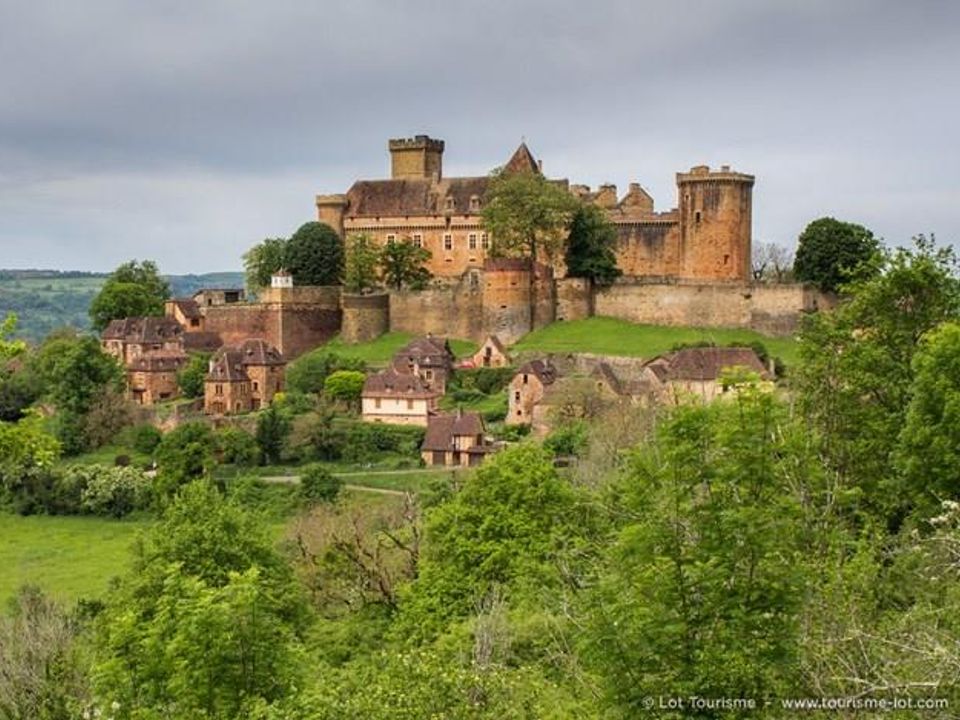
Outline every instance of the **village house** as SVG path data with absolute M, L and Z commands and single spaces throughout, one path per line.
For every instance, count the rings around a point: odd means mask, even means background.
M 165 315 L 174 319 L 183 327 L 189 330 L 194 330 L 198 331 L 203 329 L 203 316 L 201 312 L 199 304 L 193 298 L 176 298 L 165 301 Z
M 165 353 L 157 352 L 142 355 L 133 359 L 126 368 L 128 394 L 135 403 L 142 405 L 150 405 L 176 398 L 179 394 L 178 374 L 188 360 L 187 355 L 180 353 Z
M 392 363 L 395 370 L 401 373 L 410 373 L 418 375 L 428 389 L 434 390 L 441 395 L 445 394 L 446 383 L 453 366 L 454 356 L 448 341 L 444 338 L 428 335 L 413 340 L 395 353 Z
M 659 356 L 643 365 L 644 378 L 658 387 L 657 395 L 661 402 L 676 402 L 686 397 L 695 397 L 709 403 L 732 388 L 724 382 L 725 372 L 732 369 L 741 369 L 754 374 L 761 380 L 761 387 L 772 388 L 773 376 L 752 348 L 738 347 L 701 347 L 687 348 Z
M 427 426 L 430 413 L 436 410 L 440 392 L 429 387 L 417 373 L 399 372 L 394 366 L 387 370 L 367 377 L 365 381 L 361 397 L 362 420 L 370 422 L 381 422 L 408 425 Z
M 488 454 L 494 451 L 494 447 L 486 435 L 486 430 L 481 414 L 468 412 L 458 409 L 454 414 L 435 414 L 430 416 L 421 450 L 421 456 L 425 464 L 431 466 L 478 466 Z
M 244 302 L 246 298 L 245 290 L 241 288 L 204 288 L 199 290 L 192 296 L 192 300 L 196 303 L 198 307 L 210 307 Z
M 204 387 L 204 411 L 209 414 L 220 415 L 254 411 L 269 404 L 275 395 L 283 390 L 285 362 L 281 353 L 262 339 L 250 339 L 235 347 L 226 347 L 218 351 L 211 360 Z
M 111 321 L 102 333 L 101 342 L 103 349 L 127 367 L 133 360 L 143 355 L 156 352 L 170 354 L 183 354 L 183 327 L 172 317 L 130 317 Z
M 470 365 L 475 368 L 496 368 L 507 367 L 510 363 L 510 359 L 504 346 L 496 335 L 488 335 L 476 353 L 472 356 Z
M 545 390 L 557 380 L 559 376 L 557 369 L 548 361 L 542 360 L 534 360 L 521 366 L 511 381 L 508 387 L 508 413 L 505 420 L 506 424 L 513 425 L 532 424 L 534 408 L 543 397 Z

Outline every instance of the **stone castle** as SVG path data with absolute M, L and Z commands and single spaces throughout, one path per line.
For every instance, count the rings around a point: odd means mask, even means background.
M 346 193 L 316 196 L 317 219 L 331 226 L 343 237 L 363 231 L 382 243 L 408 238 L 432 254 L 428 266 L 436 280 L 425 290 L 352 295 L 336 287 L 297 287 L 281 276 L 254 301 L 198 303 L 200 318 L 193 328 L 217 335 L 223 345 L 237 345 L 252 337 L 264 338 L 289 360 L 340 333 L 346 342 L 368 341 L 389 330 L 481 340 L 492 333 L 508 343 L 549 322 L 605 315 L 640 323 L 750 328 L 773 334 L 791 333 L 802 313 L 814 310 L 825 301 L 814 289 L 800 285 L 760 285 L 750 281 L 752 193 L 755 177 L 722 167 L 718 172 L 702 165 L 677 175 L 678 208 L 656 213 L 651 196 L 635 182 L 621 198 L 613 184 L 593 189 L 564 180 L 553 180 L 578 197 L 602 208 L 617 229 L 616 257 L 624 276 L 609 288 L 593 288 L 587 279 L 564 277 L 561 270 L 523 260 L 488 257 L 491 239 L 483 228 L 481 213 L 490 177 L 446 177 L 443 173 L 444 141 L 423 136 L 389 141 L 391 178 L 356 181 Z M 542 165 L 522 143 L 502 168 L 504 172 L 542 172 Z

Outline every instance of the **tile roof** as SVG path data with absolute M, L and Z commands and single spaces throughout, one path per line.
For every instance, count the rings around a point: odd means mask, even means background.
M 764 379 L 770 379 L 770 374 L 753 349 L 741 347 L 704 347 L 700 348 L 687 348 L 666 354 L 650 361 L 646 365 L 662 380 L 715 380 L 719 378 L 724 368 L 739 366 L 758 373 Z
M 141 372 L 175 372 L 180 370 L 186 362 L 188 358 L 185 354 L 177 353 L 161 353 L 147 353 L 131 360 L 127 367 L 127 370 Z
M 559 373 L 556 367 L 547 360 L 541 360 L 537 359 L 529 362 L 520 367 L 517 372 L 517 375 L 524 374 L 534 374 L 545 385 L 551 384 L 559 377 Z
M 407 370 L 409 363 L 414 362 L 425 367 L 436 367 L 449 368 L 453 360 L 453 353 L 446 338 L 427 335 L 429 336 L 417 337 L 395 353 L 393 359 L 394 367 L 402 372 Z
M 245 369 L 250 366 L 274 366 L 283 365 L 284 361 L 280 352 L 261 339 L 251 339 L 243 342 L 240 346 L 223 348 L 217 352 L 211 360 L 209 370 L 206 377 L 207 381 L 228 382 L 242 382 L 250 379 Z
M 285 361 L 281 353 L 275 348 L 264 340 L 259 338 L 245 340 L 238 349 L 243 353 L 243 361 L 245 365 L 276 366 L 285 364 Z
M 195 332 L 185 332 L 182 337 L 183 339 L 183 346 L 186 351 L 194 351 L 211 352 L 220 348 L 224 344 L 217 333 L 204 331 L 197 331 Z
M 367 376 L 362 393 L 362 397 L 391 397 L 398 396 L 406 398 L 431 398 L 438 397 L 440 393 L 430 390 L 418 374 L 400 373 L 394 367 L 382 372 Z
M 102 339 L 121 340 L 131 343 L 155 343 L 177 338 L 182 334 L 183 329 L 175 319 L 164 316 L 148 316 L 146 317 L 130 317 L 111 321 L 102 333 Z
M 375 180 L 363 180 L 355 182 L 347 192 L 347 216 L 354 217 L 412 215 L 443 215 L 451 211 L 457 214 L 477 214 L 480 210 L 472 205 L 471 200 L 475 197 L 482 202 L 489 183 L 489 178 L 482 176 L 453 178 L 438 180 L 427 178 Z M 452 201 L 452 206 L 447 204 L 448 199 Z
M 189 319 L 201 319 L 202 317 L 199 305 L 193 298 L 175 298 L 172 301 L 184 316 Z
M 431 415 L 428 420 L 428 424 L 423 443 L 420 449 L 430 451 L 444 451 L 454 449 L 454 438 L 458 436 L 469 436 L 473 437 L 484 434 L 485 428 L 482 418 L 478 413 L 466 412 L 459 410 L 455 413 Z

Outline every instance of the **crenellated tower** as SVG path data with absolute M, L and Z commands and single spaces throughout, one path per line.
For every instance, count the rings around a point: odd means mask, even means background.
M 752 192 L 754 176 L 733 171 L 727 166 L 722 166 L 719 171 L 711 171 L 708 166 L 696 166 L 687 173 L 677 173 L 679 201 L 680 267 L 681 277 L 710 281 L 750 281 Z

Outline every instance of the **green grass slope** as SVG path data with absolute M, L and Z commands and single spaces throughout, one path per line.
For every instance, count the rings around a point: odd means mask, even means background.
M 767 336 L 754 331 L 743 329 L 680 327 L 636 324 L 609 317 L 593 317 L 584 320 L 556 322 L 526 335 L 511 349 L 515 352 L 534 351 L 547 353 L 582 352 L 610 355 L 652 357 L 668 351 L 676 344 L 709 341 L 719 345 L 738 343 L 762 342 L 774 356 L 780 356 L 789 366 L 797 361 L 797 344 L 793 338 Z

